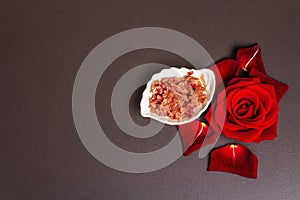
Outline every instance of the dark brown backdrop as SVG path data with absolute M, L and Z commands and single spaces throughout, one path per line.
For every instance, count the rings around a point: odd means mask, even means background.
M 300 61 L 299 48 L 299 1 L 268 1 L 264 0 L 240 1 L 179 1 L 43 1 L 17 1 L 1 0 L 0 5 L 0 109 L 1 114 L 0 165 L 0 199 L 7 200 L 30 199 L 80 200 L 87 199 L 246 199 L 290 200 L 299 198 L 299 119 L 300 115 L 299 66 Z M 77 134 L 72 118 L 71 97 L 74 79 L 81 63 L 90 50 L 108 37 L 125 30 L 145 26 L 153 26 L 169 28 L 182 32 L 192 37 L 205 47 L 214 60 L 232 56 L 235 48 L 259 42 L 263 50 L 263 58 L 269 75 L 290 85 L 290 89 L 280 103 L 278 139 L 247 145 L 259 158 L 259 172 L 257 180 L 247 179 L 239 176 L 223 173 L 206 172 L 207 158 L 199 160 L 196 154 L 186 158 L 181 158 L 166 168 L 151 173 L 141 174 L 131 174 L 119 172 L 105 166 L 96 160 L 86 151 Z M 150 62 L 158 62 L 171 65 L 188 65 L 185 61 L 169 53 L 151 50 L 143 50 L 131 53 L 116 60 L 106 72 L 107 78 L 99 83 L 97 95 L 97 111 L 106 114 L 105 126 L 111 130 L 110 139 L 123 148 L 142 152 L 156 149 L 169 141 L 174 136 L 162 132 L 153 138 L 141 140 L 130 137 L 117 130 L 108 110 L 109 92 L 117 79 L 129 69 L 139 64 Z M 139 110 L 134 106 L 141 91 L 137 91 L 133 97 L 131 110 L 136 121 L 144 124 L 143 119 L 133 114 Z M 107 86 L 107 92 L 100 89 Z M 219 143 L 226 142 L 223 138 Z

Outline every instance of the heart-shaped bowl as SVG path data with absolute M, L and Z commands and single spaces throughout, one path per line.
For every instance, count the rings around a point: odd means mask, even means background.
M 178 68 L 173 67 L 168 69 L 164 69 L 159 73 L 153 75 L 151 79 L 147 84 L 146 88 L 143 93 L 142 99 L 140 103 L 140 111 L 142 116 L 151 118 L 163 123 L 171 125 L 179 125 L 183 124 L 188 123 L 200 117 L 203 112 L 207 109 L 212 100 L 214 94 L 215 88 L 216 83 L 215 78 L 213 71 L 206 69 L 194 70 L 196 69 Z M 163 85 L 165 92 L 172 91 L 172 94 L 176 92 L 175 98 L 169 98 L 166 102 L 172 103 L 172 99 L 185 99 L 184 104 L 180 104 L 180 113 L 187 113 L 189 107 L 191 103 L 185 103 L 188 102 L 196 102 L 193 100 L 186 100 L 191 99 L 197 94 L 193 93 L 192 86 L 187 86 L 188 82 L 184 82 L 183 78 L 189 76 L 203 81 L 199 81 L 205 90 L 202 94 L 206 95 L 204 101 L 194 108 L 189 110 L 193 113 L 188 115 L 190 117 L 178 118 L 170 117 L 165 110 L 162 112 L 166 114 L 161 114 L 160 111 L 154 111 L 152 98 L 153 100 L 159 97 L 154 95 L 159 91 L 153 86 L 160 84 L 159 86 Z M 192 92 L 182 96 L 181 90 L 188 90 Z M 154 106 L 161 108 L 162 103 L 158 104 L 156 102 Z M 173 86 L 168 83 L 173 80 Z

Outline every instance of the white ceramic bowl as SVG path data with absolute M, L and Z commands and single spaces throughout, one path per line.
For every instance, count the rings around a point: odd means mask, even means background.
M 187 123 L 192 121 L 200 117 L 202 113 L 206 110 L 212 99 L 214 94 L 216 81 L 215 80 L 214 72 L 208 69 L 202 69 L 198 70 L 183 68 L 177 68 L 173 67 L 169 69 L 164 69 L 159 73 L 153 75 L 151 79 L 147 84 L 146 88 L 143 93 L 142 99 L 140 103 L 140 111 L 142 116 L 151 118 L 163 123 L 171 125 L 179 125 Z M 207 102 L 203 105 L 202 109 L 197 112 L 193 117 L 179 121 L 177 120 L 173 120 L 166 116 L 161 116 L 157 115 L 154 113 L 150 112 L 149 103 L 149 99 L 152 95 L 151 91 L 150 93 L 150 88 L 153 81 L 163 79 L 161 78 L 176 77 L 182 77 L 186 75 L 189 71 L 193 71 L 193 74 L 190 76 L 197 77 L 201 77 L 202 73 L 207 86 L 206 89 L 208 90 L 209 94 L 209 98 Z

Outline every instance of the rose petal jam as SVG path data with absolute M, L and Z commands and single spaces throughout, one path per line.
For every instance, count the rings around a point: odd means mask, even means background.
M 152 95 L 149 99 L 149 107 L 151 112 L 157 115 L 162 116 L 166 116 L 171 119 L 178 121 L 187 119 L 192 117 L 198 112 L 202 109 L 203 105 L 208 101 L 209 97 L 208 91 L 206 89 L 206 83 L 203 77 L 203 75 L 199 78 L 192 76 L 193 71 L 187 73 L 184 77 L 173 77 L 163 78 L 159 80 L 156 80 L 151 84 L 150 91 Z

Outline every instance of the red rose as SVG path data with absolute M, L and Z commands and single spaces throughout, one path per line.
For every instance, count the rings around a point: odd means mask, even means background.
M 223 134 L 228 137 L 233 138 L 247 143 L 250 142 L 259 142 L 263 140 L 270 140 L 275 138 L 277 134 L 278 108 L 278 103 L 288 88 L 288 86 L 267 76 L 262 62 L 260 46 L 256 45 L 253 47 L 240 49 L 237 54 L 237 59 L 227 59 L 220 62 L 213 66 L 211 70 L 219 70 L 222 80 L 219 80 L 217 78 L 217 88 L 221 81 L 225 84 L 225 90 L 219 92 L 212 107 L 205 117 L 215 131 Z M 246 64 L 249 77 L 245 78 L 238 77 L 239 70 L 245 67 Z M 224 116 L 224 110 L 226 113 L 226 117 L 223 129 L 221 129 L 224 121 L 218 118 L 220 116 Z
M 265 84 L 261 83 L 260 79 L 256 78 L 232 78 L 227 85 L 225 90 L 218 95 L 218 102 L 220 102 L 216 107 L 213 116 L 214 120 L 217 125 L 222 122 L 218 121 L 218 115 L 222 112 L 222 108 L 226 107 L 227 113 L 227 117 L 226 117 L 222 132 L 226 137 L 233 138 L 245 142 L 260 142 L 261 140 L 272 139 L 276 137 L 276 132 L 268 132 L 268 129 L 273 126 L 277 126 L 278 106 L 275 91 L 273 85 Z M 227 101 L 224 101 L 225 97 Z

